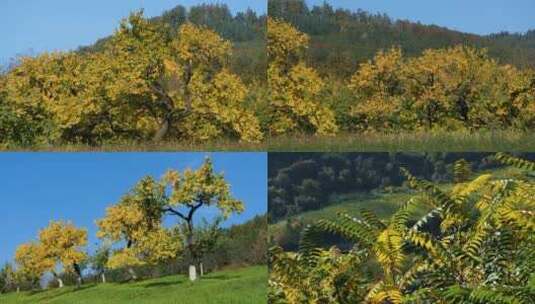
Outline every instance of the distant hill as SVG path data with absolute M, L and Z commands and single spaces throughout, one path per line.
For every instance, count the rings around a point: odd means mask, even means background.
M 269 0 L 268 11 L 270 16 L 283 19 L 291 23 L 300 30 L 310 35 L 312 39 L 308 54 L 308 62 L 319 69 L 321 73 L 343 77 L 347 77 L 353 73 L 359 63 L 371 58 L 378 50 L 388 48 L 398 44 L 408 56 L 414 56 L 429 48 L 442 48 L 459 44 L 464 44 L 487 48 L 490 55 L 503 63 L 511 64 L 523 68 L 528 67 L 535 68 L 535 29 L 522 34 L 505 32 L 484 36 L 461 32 L 434 25 L 427 25 L 406 20 L 395 20 L 385 14 L 371 14 L 362 10 L 352 11 L 345 9 L 335 9 L 327 3 L 320 6 L 309 7 L 304 0 Z
M 232 56 L 230 64 L 232 71 L 239 75 L 245 81 L 258 80 L 263 81 L 265 77 L 265 73 L 260 73 L 257 71 L 265 71 L 267 60 L 265 48 L 266 14 L 260 15 L 250 9 L 243 12 L 232 13 L 226 4 L 201 4 L 189 8 L 179 5 L 165 12 L 161 15 L 149 19 L 153 22 L 168 24 L 171 31 L 175 31 L 184 23 L 188 21 L 198 25 L 203 25 L 215 31 L 224 38 L 233 42 L 234 46 L 234 56 Z M 79 47 L 78 52 L 93 52 L 101 50 L 105 45 L 110 37 L 104 37 L 91 45 Z

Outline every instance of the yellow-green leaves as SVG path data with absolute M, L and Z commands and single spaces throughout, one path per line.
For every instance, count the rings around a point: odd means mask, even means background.
M 230 185 L 225 179 L 223 175 L 214 172 L 212 161 L 208 157 L 201 167 L 196 170 L 187 169 L 181 173 L 177 171 L 173 170 L 168 171 L 162 180 L 170 187 L 171 191 L 169 201 L 169 205 L 173 207 L 194 206 L 198 204 L 217 207 L 225 218 L 229 216 L 233 213 L 241 213 L 244 209 L 243 203 L 233 197 L 230 191 Z
M 291 26 L 284 22 L 268 18 L 268 55 L 270 60 L 268 70 L 270 113 L 269 132 L 275 135 L 300 131 L 310 132 L 322 135 L 328 135 L 336 133 L 338 129 L 333 111 L 321 103 L 320 93 L 324 85 L 323 81 L 315 71 L 304 64 L 304 51 L 307 47 L 308 37 Z
M 496 60 L 490 58 L 485 50 L 462 46 L 457 46 L 445 49 L 431 49 L 424 51 L 422 55 L 414 58 L 403 58 L 400 49 L 394 48 L 386 52 L 379 52 L 372 61 L 362 64 L 351 79 L 348 87 L 352 90 L 355 98 L 352 114 L 361 121 L 359 129 L 379 130 L 384 129 L 442 129 L 512 127 L 525 128 L 533 123 L 533 101 L 535 97 L 530 89 L 530 78 L 529 73 L 519 71 L 511 66 L 500 66 Z
M 23 244 L 17 248 L 15 255 L 15 260 L 18 266 L 18 270 L 17 271 L 21 278 L 30 281 L 34 282 L 39 280 L 44 273 L 54 267 L 55 265 L 54 261 L 46 256 L 46 253 L 42 245 L 34 242 Z
M 48 226 L 40 231 L 38 241 L 24 244 L 18 247 L 15 256 L 15 261 L 19 267 L 18 271 L 23 278 L 30 281 L 37 281 L 46 271 L 55 271 L 57 266 L 61 266 L 65 272 L 69 272 L 74 271 L 74 264 L 78 264 L 82 262 L 87 258 L 86 254 L 83 250 L 87 243 L 87 230 L 77 228 L 69 222 L 53 221 Z
M 74 264 L 78 264 L 85 260 L 87 256 L 83 249 L 87 243 L 87 231 L 84 229 L 77 229 L 72 223 L 58 222 L 52 221 L 49 226 L 39 232 L 39 240 L 41 245 L 43 246 L 47 256 L 53 260 L 55 264 L 59 264 L 62 265 L 65 271 L 73 271 Z

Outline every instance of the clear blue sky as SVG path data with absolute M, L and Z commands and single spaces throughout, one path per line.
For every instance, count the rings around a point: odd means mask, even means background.
M 524 32 L 530 29 L 535 29 L 535 0 L 529 0 L 326 0 L 331 6 L 345 8 L 353 10 L 360 8 L 366 11 L 386 13 L 391 17 L 397 19 L 407 19 L 413 21 L 419 21 L 425 24 L 434 24 L 465 32 L 481 34 L 488 34 L 502 31 L 517 32 Z M 322 4 L 325 0 L 306 0 L 308 4 Z
M 146 16 L 156 16 L 180 4 L 187 7 L 201 3 L 226 3 L 233 13 L 251 8 L 261 14 L 265 13 L 267 9 L 267 0 L 126 0 L 90 0 L 84 1 L 72 0 L 0 0 L 0 65 L 19 54 L 33 55 L 44 51 L 76 49 L 78 46 L 91 44 L 100 38 L 110 35 L 117 27 L 121 19 L 127 16 L 132 11 L 144 7 Z
M 244 222 L 259 214 L 267 213 L 267 153 L 84 153 L 0 153 L 0 230 L 0 264 L 12 259 L 16 248 L 20 244 L 36 238 L 38 230 L 48 225 L 50 220 L 71 220 L 76 226 L 88 228 L 91 250 L 98 240 L 95 235 L 97 229 L 94 222 L 105 214 L 105 208 L 115 202 L 143 176 L 152 175 L 157 178 L 161 177 L 167 169 L 172 168 L 181 170 L 188 167 L 196 168 L 203 162 L 205 155 L 211 155 L 217 172 L 224 172 L 226 178 L 231 183 L 234 196 L 244 201 L 246 208 L 244 213 L 230 217 L 223 226 Z M 217 209 L 213 210 L 208 209 L 198 215 L 209 218 L 215 214 Z

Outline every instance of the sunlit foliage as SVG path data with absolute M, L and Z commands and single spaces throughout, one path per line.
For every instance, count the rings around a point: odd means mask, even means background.
M 323 81 L 313 69 L 306 66 L 304 62 L 304 54 L 308 46 L 308 36 L 300 32 L 289 24 L 275 19 L 268 18 L 268 53 L 269 65 L 268 69 L 269 95 L 271 109 L 269 127 L 269 132 L 273 135 L 301 131 L 323 135 L 336 133 L 338 129 L 333 112 L 321 102 L 320 92 L 324 85 Z
M 364 209 L 358 217 L 341 213 L 336 220 L 321 219 L 304 231 L 298 253 L 284 252 L 278 246 L 271 250 L 270 302 L 275 303 L 369 303 L 386 304 L 409 303 L 532 303 L 535 298 L 533 290 L 535 251 L 534 229 L 535 185 L 529 174 L 535 166 L 532 162 L 511 157 L 505 154 L 497 154 L 496 160 L 529 171 L 512 177 L 504 177 L 487 174 L 466 178 L 471 174 L 460 161 L 455 167 L 458 182 L 451 190 L 445 191 L 430 182 L 416 178 L 406 170 L 402 170 L 410 185 L 418 193 L 399 207 L 398 211 L 388 220 L 381 219 L 371 212 Z M 320 246 L 322 233 L 330 233 L 338 236 L 353 244 L 353 249 L 344 252 L 334 247 L 327 251 Z M 414 220 L 414 207 L 426 208 L 427 214 Z

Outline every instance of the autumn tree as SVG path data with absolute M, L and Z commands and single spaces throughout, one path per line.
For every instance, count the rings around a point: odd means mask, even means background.
M 404 58 L 397 47 L 386 52 L 380 51 L 372 61 L 362 64 L 350 80 L 349 87 L 355 98 L 352 115 L 360 119 L 360 129 L 403 129 L 416 130 L 445 129 L 449 130 L 463 128 L 470 129 L 515 127 L 523 129 L 533 127 L 533 101 L 535 100 L 533 74 L 529 71 L 521 71 L 511 66 L 501 65 L 495 60 L 489 57 L 486 50 L 463 46 L 458 46 L 444 49 L 429 49 L 424 51 L 422 55 L 412 58 Z
M 151 22 L 143 18 L 142 12 L 136 12 L 123 22 L 105 50 L 106 60 L 116 73 L 112 75 L 113 83 L 110 93 L 111 98 L 117 100 L 128 100 L 127 107 L 138 116 L 138 126 L 152 134 L 155 140 L 160 140 L 167 136 L 179 139 L 205 140 L 231 134 L 245 141 L 256 141 L 261 139 L 258 123 L 252 112 L 245 109 L 243 103 L 247 90 L 239 78 L 226 68 L 228 59 L 231 54 L 231 44 L 209 29 L 188 23 L 183 24 L 175 35 L 169 28 Z
M 243 104 L 248 90 L 238 77 L 229 71 L 227 63 L 232 52 L 232 45 L 209 29 L 188 23 L 182 25 L 177 32 L 157 22 L 152 22 L 144 18 L 142 12 L 136 12 L 122 22 L 115 34 L 106 42 L 100 51 L 91 53 L 45 53 L 34 58 L 28 57 L 21 58 L 21 62 L 6 74 L 1 81 L 0 102 L 30 123 L 41 138 L 49 141 L 83 142 L 94 144 L 105 140 L 153 138 L 158 141 L 165 137 L 180 140 L 206 140 L 224 136 L 236 137 L 245 141 L 259 141 L 262 137 L 256 117 Z M 7 129 L 14 121 L 6 121 L 0 129 Z
M 83 282 L 80 264 L 88 257 L 83 249 L 87 243 L 87 230 L 76 228 L 72 223 L 57 221 L 59 222 L 52 221 L 48 226 L 39 232 L 39 241 L 45 252 L 45 258 L 53 261 L 53 266 L 49 269 L 57 280 L 60 288 L 63 287 L 63 282 L 56 272 L 56 267 L 60 267 L 67 273 L 71 272 L 77 274 L 77 286 L 80 286 Z
M 113 252 L 105 265 L 111 269 L 126 268 L 130 274 L 132 279 L 138 279 L 133 267 L 149 264 L 153 264 L 176 257 L 181 253 L 182 248 L 181 237 L 173 230 L 168 229 L 162 226 L 162 212 L 161 208 L 164 192 L 163 186 L 157 183 L 154 179 L 147 177 L 141 181 L 115 205 L 107 208 L 105 217 L 96 222 L 99 229 L 97 236 L 113 243 L 125 243 L 124 247 Z
M 189 276 L 191 281 L 197 280 L 197 269 L 195 264 L 199 263 L 202 256 L 202 247 L 200 241 L 195 239 L 195 234 L 194 221 L 196 213 L 202 208 L 215 207 L 219 210 L 224 220 L 234 213 L 241 213 L 244 209 L 243 202 L 234 198 L 230 191 L 230 185 L 225 179 L 223 174 L 215 173 L 212 162 L 210 158 L 206 159 L 200 168 L 196 170 L 187 169 L 182 172 L 174 170 L 169 170 L 162 179 L 162 185 L 169 189 L 168 198 L 162 208 L 163 212 L 168 215 L 174 216 L 185 223 L 185 229 L 186 247 L 194 263 L 190 264 L 189 269 Z
M 349 83 L 349 87 L 356 99 L 355 105 L 351 109 L 352 115 L 360 119 L 360 128 L 365 130 L 368 129 L 386 129 L 394 127 L 402 128 L 402 106 L 404 89 L 403 86 L 403 59 L 401 50 L 398 48 L 393 48 L 387 51 L 382 51 L 375 55 L 373 59 L 361 65 L 359 69 L 352 77 Z
M 269 98 L 271 108 L 269 126 L 270 133 L 275 135 L 287 133 L 297 130 L 315 133 L 321 135 L 329 135 L 338 132 L 334 114 L 329 108 L 321 103 L 320 93 L 324 85 L 323 81 L 315 71 L 304 64 L 304 57 L 309 41 L 309 37 L 289 24 L 279 20 L 268 18 L 268 29 L 267 33 L 268 45 L 267 49 L 269 62 L 268 71 L 268 78 L 270 94 Z
M 35 242 L 31 242 L 20 245 L 17 249 L 15 255 L 15 260 L 17 267 L 17 272 L 21 280 L 28 281 L 33 286 L 38 285 L 39 281 L 45 272 L 53 268 L 55 265 L 53 260 L 47 257 L 44 246 Z

